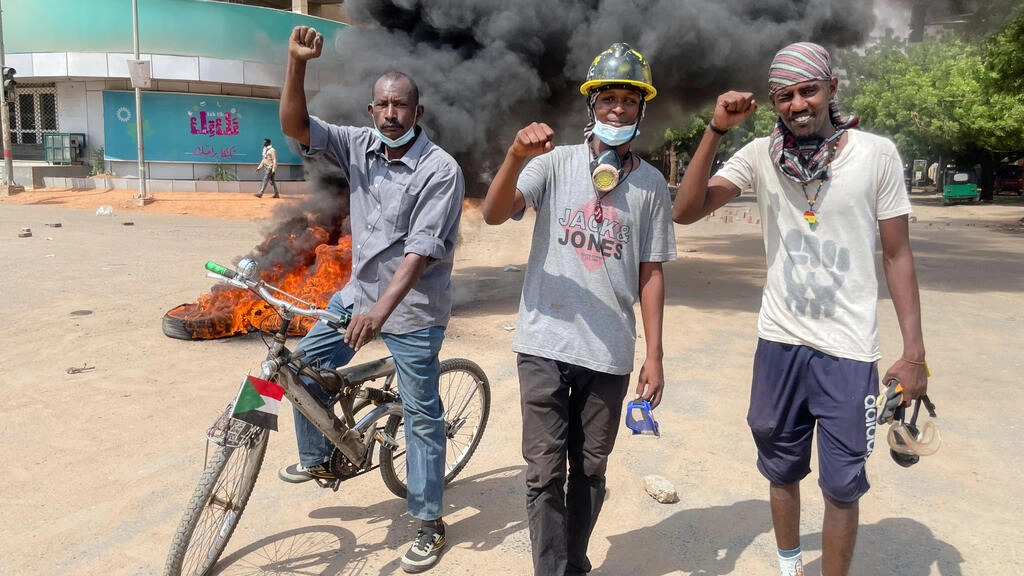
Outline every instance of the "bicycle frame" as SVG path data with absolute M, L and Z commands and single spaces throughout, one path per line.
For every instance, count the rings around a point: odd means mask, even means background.
M 335 446 L 328 463 L 334 479 L 313 478 L 318 485 L 338 490 L 342 481 L 378 468 L 387 489 L 398 498 L 408 498 L 407 467 L 402 403 L 397 390 L 395 364 L 391 356 L 334 370 L 320 367 L 301 350 L 293 351 L 286 348 L 289 327 L 297 316 L 313 317 L 340 332 L 346 328 L 348 318 L 312 305 L 257 279 L 257 267 L 252 259 L 242 259 L 237 272 L 207 261 L 206 268 L 215 278 L 258 295 L 278 312 L 282 320 L 268 343 L 269 350 L 261 366 L 261 378 L 278 384 L 298 411 L 311 421 Z M 207 431 L 208 447 L 216 445 L 213 456 L 203 464 L 203 472 L 173 538 L 163 576 L 207 576 L 224 551 L 250 498 L 266 454 L 270 432 L 266 428 L 232 417 L 234 406 L 230 403 Z M 479 444 L 488 419 L 491 395 L 488 378 L 481 368 L 469 359 L 454 358 L 441 361 L 437 394 L 444 402 L 445 441 L 444 484 L 448 484 L 462 471 Z M 323 400 L 306 387 L 307 379 L 318 383 L 329 396 Z M 374 464 L 374 452 L 379 442 L 379 461 Z M 366 384 L 383 378 L 380 387 Z
M 297 315 L 314 317 L 341 331 L 347 323 L 347 318 L 341 318 L 329 311 L 312 306 L 304 308 L 272 296 L 270 289 L 281 292 L 261 281 L 255 281 L 208 261 L 207 269 L 216 277 L 234 286 L 246 289 L 256 294 L 273 306 L 280 313 L 281 321 L 265 360 L 261 365 L 261 379 L 274 381 L 284 389 L 284 394 L 297 410 L 327 437 L 358 471 L 366 471 L 379 433 L 370 433 L 375 423 L 382 418 L 402 415 L 402 405 L 397 395 L 389 389 L 396 370 L 391 356 L 362 364 L 333 370 L 322 370 L 302 362 L 303 352 L 293 353 L 285 345 L 290 325 Z M 301 380 L 301 376 L 306 376 L 320 384 L 323 389 L 334 395 L 332 403 L 339 403 L 344 420 L 312 393 Z M 354 421 L 355 401 L 360 398 L 377 405 L 372 411 L 357 422 Z M 365 383 L 382 377 L 387 379 L 381 389 L 363 389 Z M 325 385 L 328 379 L 334 380 L 330 386 Z

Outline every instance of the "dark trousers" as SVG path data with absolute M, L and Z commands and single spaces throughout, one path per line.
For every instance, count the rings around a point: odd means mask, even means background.
M 518 360 L 523 426 L 523 455 L 526 463 L 527 514 L 536 576 L 556 576 L 586 574 L 592 567 L 586 555 L 589 539 L 602 507 L 605 495 L 605 476 L 608 458 L 614 446 L 630 375 L 613 375 L 562 362 L 520 353 Z

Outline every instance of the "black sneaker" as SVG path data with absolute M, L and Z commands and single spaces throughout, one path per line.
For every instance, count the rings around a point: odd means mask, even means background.
M 307 468 L 298 463 L 280 469 L 277 474 L 281 480 L 291 483 L 302 483 L 317 478 L 327 480 L 335 480 L 336 476 L 331 473 L 324 464 L 317 465 Z
M 408 573 L 416 573 L 426 571 L 436 563 L 445 544 L 444 526 L 442 522 L 440 530 L 427 526 L 421 526 L 412 545 L 401 560 L 401 568 Z
M 253 195 L 258 198 L 261 198 L 263 194 L 261 193 L 254 193 Z
M 329 469 L 326 463 L 306 468 L 306 473 L 315 478 L 323 480 L 337 480 L 337 476 L 332 472 Z

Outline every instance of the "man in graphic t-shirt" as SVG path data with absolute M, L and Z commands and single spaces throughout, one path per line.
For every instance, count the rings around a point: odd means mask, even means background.
M 527 465 L 527 509 L 535 572 L 539 576 L 585 575 L 592 568 L 585 552 L 604 499 L 606 462 L 614 444 L 633 366 L 636 334 L 633 306 L 639 298 L 647 353 L 635 392 L 655 406 L 660 402 L 663 385 L 662 321 L 664 298 L 662 263 L 676 258 L 669 192 L 662 174 L 629 151 L 647 102 L 656 95 L 647 61 L 628 45 L 617 43 L 595 59 L 581 88 L 591 113 L 582 144 L 555 147 L 553 130 L 547 124 L 533 123 L 519 131 L 488 191 L 482 208 L 489 225 L 521 218 L 527 206 L 537 213 L 512 350 L 517 351 L 523 421 L 523 452 Z
M 802 42 L 784 47 L 774 58 L 769 74 L 769 96 L 779 120 L 772 135 L 746 144 L 708 181 L 711 163 L 722 136 L 757 110 L 751 93 L 729 92 L 720 96 L 710 123 L 684 177 L 672 211 L 675 222 L 693 223 L 749 188 L 756 193 L 763 230 L 767 269 L 758 324 L 758 338 L 748 419 L 758 451 L 757 467 L 770 483 L 770 502 L 782 576 L 803 576 L 799 534 L 800 500 L 799 482 L 809 473 L 812 435 L 818 427 L 819 483 L 825 499 L 822 575 L 846 576 L 851 562 L 858 525 L 858 500 L 869 488 L 864 466 L 875 442 L 875 406 L 878 384 L 877 279 L 875 269 L 875 233 L 881 238 L 885 275 L 903 338 L 903 354 L 885 373 L 884 381 L 896 380 L 902 385 L 904 402 L 924 396 L 928 384 L 921 324 L 919 294 L 908 230 L 909 199 L 903 182 L 903 165 L 893 142 L 856 129 L 857 119 L 841 116 L 834 99 L 837 87 L 828 52 L 817 44 Z

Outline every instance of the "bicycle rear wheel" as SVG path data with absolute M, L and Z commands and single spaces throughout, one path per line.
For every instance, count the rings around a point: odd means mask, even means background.
M 464 359 L 450 359 L 442 362 L 439 380 L 439 392 L 445 411 L 446 446 L 444 484 L 450 483 L 466 465 L 479 444 L 488 419 L 491 397 L 489 382 L 483 370 L 474 362 Z M 379 453 L 381 474 L 387 488 L 397 496 L 403 498 L 407 497 L 407 477 L 405 435 L 401 416 L 391 416 L 385 426 L 385 432 L 397 442 L 397 448 L 382 445 Z
M 201 576 L 208 573 L 219 558 L 239 521 L 257 479 L 267 447 L 269 434 L 266 429 L 257 429 L 246 441 L 236 448 L 229 446 L 218 446 L 200 479 L 197 487 L 190 500 L 172 543 L 164 571 L 164 576 Z M 231 426 L 252 426 L 233 420 Z

